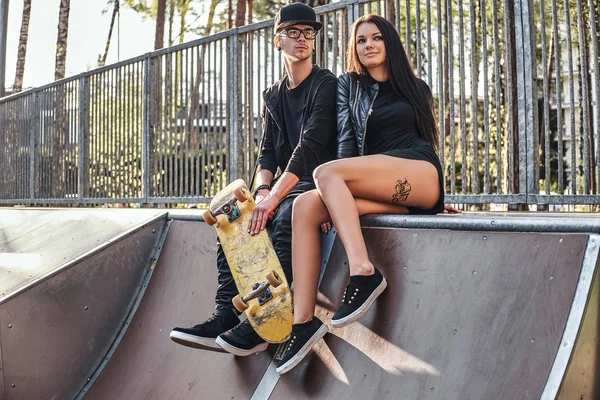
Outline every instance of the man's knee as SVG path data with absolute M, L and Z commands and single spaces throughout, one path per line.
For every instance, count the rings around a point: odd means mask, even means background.
M 283 229 L 285 230 L 288 225 L 291 230 L 291 225 L 293 205 L 294 199 L 290 198 L 283 200 L 277 209 L 273 218 L 271 225 L 273 232 Z

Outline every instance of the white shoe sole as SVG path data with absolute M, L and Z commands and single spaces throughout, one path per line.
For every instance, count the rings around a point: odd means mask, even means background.
M 222 348 L 217 345 L 214 338 L 210 338 L 200 337 L 192 335 L 177 331 L 172 331 L 170 334 L 170 339 L 179 344 L 189 347 L 211 351 L 224 352 Z
M 335 320 L 331 319 L 331 326 L 335 328 L 340 328 L 346 326 L 362 317 L 368 310 L 379 295 L 387 288 L 387 282 L 384 277 L 382 281 L 369 297 L 364 304 L 352 313 L 345 317 L 340 319 Z
M 238 356 L 248 356 L 254 354 L 258 352 L 265 351 L 268 347 L 268 343 L 262 343 L 249 350 L 238 348 L 228 343 L 219 337 L 217 337 L 215 341 L 217 345 L 225 351 Z
M 299 351 L 298 353 L 284 364 L 277 368 L 276 372 L 281 375 L 289 371 L 299 364 L 310 351 L 315 344 L 327 333 L 328 329 L 326 325 L 322 325 L 309 340 Z

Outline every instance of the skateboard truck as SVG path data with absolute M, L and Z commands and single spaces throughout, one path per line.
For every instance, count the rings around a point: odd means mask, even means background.
M 261 306 L 265 303 L 273 298 L 273 296 L 269 288 L 270 285 L 268 281 L 264 281 L 262 284 L 256 283 L 253 286 L 253 291 L 248 294 L 241 299 L 246 303 L 255 298 L 258 298 L 259 303 Z
M 275 288 L 281 285 L 282 281 L 278 274 L 271 270 L 266 276 L 266 280 L 261 283 L 255 283 L 252 287 L 253 290 L 249 293 L 243 296 L 238 295 L 234 297 L 232 301 L 236 309 L 241 312 L 245 311 L 248 307 L 248 302 L 254 299 L 258 299 L 259 305 L 261 306 L 273 298 L 273 294 L 269 288 L 271 286 Z
M 239 207 L 237 203 L 238 201 L 242 203 L 251 198 L 250 194 L 243 188 L 240 187 L 235 189 L 233 193 L 234 195 L 233 197 L 213 212 L 209 210 L 205 211 L 202 216 L 205 222 L 210 226 L 211 226 L 217 223 L 217 215 L 226 215 L 229 222 L 232 222 L 239 218 L 241 214 Z
M 234 197 L 228 202 L 224 204 L 213 214 L 216 218 L 217 215 L 225 214 L 229 222 L 235 221 L 241 214 L 239 207 L 237 204 L 237 199 Z

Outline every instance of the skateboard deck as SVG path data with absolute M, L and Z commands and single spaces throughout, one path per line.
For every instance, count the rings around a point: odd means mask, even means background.
M 234 306 L 240 311 L 245 311 L 248 320 L 258 335 L 268 342 L 281 343 L 288 339 L 291 332 L 293 320 L 291 292 L 282 268 L 266 229 L 253 236 L 248 233 L 248 225 L 255 202 L 244 181 L 240 179 L 233 182 L 218 193 L 211 202 L 209 209 L 202 214 L 204 219 L 210 226 L 214 224 L 239 293 L 233 300 Z

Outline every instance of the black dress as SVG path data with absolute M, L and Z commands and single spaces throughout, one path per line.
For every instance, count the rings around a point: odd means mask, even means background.
M 437 168 L 440 191 L 440 198 L 434 207 L 430 209 L 423 209 L 415 207 L 408 207 L 410 214 L 435 214 L 444 211 L 444 186 L 442 166 L 434 149 L 428 142 L 419 136 L 417 121 L 413 107 L 409 104 L 407 99 L 397 94 L 389 81 L 379 83 L 379 91 L 372 108 L 372 112 L 367 122 L 367 130 L 365 140 L 365 155 L 381 154 L 408 159 L 428 161 Z

